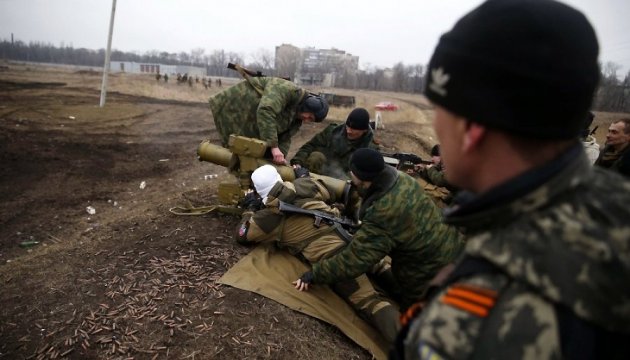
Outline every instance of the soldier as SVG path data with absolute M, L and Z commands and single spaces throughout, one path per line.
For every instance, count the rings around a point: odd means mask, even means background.
M 606 168 L 626 175 L 630 175 L 627 170 L 627 167 L 623 168 L 622 163 L 630 161 L 626 158 L 630 158 L 630 118 L 626 118 L 614 122 L 610 125 L 607 133 L 605 146 L 595 163 L 598 167 Z
M 446 181 L 443 164 L 440 153 L 440 145 L 436 144 L 432 148 L 430 153 L 432 164 L 422 164 L 414 165 L 412 176 L 417 176 L 420 183 L 426 193 L 430 195 L 439 207 L 444 208 L 451 204 L 453 199 L 453 194 L 457 189 Z
M 163 78 L 165 83 L 169 82 L 168 81 L 168 75 L 165 73 Z
M 309 284 L 332 284 L 345 279 L 351 279 L 365 272 L 387 256 L 391 257 L 391 271 L 384 275 L 389 275 L 387 282 L 379 283 L 399 304 L 402 311 L 425 296 L 429 282 L 443 266 L 454 260 L 461 250 L 463 246 L 456 229 L 442 224 L 439 210 L 414 179 L 390 166 L 386 166 L 382 155 L 375 150 L 366 148 L 355 151 L 351 158 L 350 165 L 352 181 L 357 187 L 362 199 L 362 203 L 359 213 L 361 224 L 349 245 L 336 254 L 313 265 L 312 270 L 302 275 L 294 284 L 299 291 L 308 290 Z
M 299 129 L 304 121 L 313 121 L 320 122 L 326 117 L 328 110 L 328 104 L 323 98 L 298 87 L 293 83 L 276 77 L 250 77 L 210 98 L 209 102 L 214 121 L 224 147 L 228 145 L 229 136 L 232 134 L 261 139 L 266 142 L 270 150 L 269 157 L 273 157 L 273 162 L 277 164 L 285 164 L 285 157 L 288 153 L 291 142 L 291 138 Z
M 414 166 L 417 172 L 417 174 L 430 183 L 442 187 L 451 187 L 448 183 L 445 178 L 444 172 L 444 168 L 440 153 L 440 148 L 439 144 L 435 144 L 432 148 L 430 153 L 431 157 L 432 164 L 419 164 Z
M 598 44 L 594 30 L 582 13 L 564 4 L 549 0 L 488 0 L 460 19 L 451 30 L 441 37 L 429 64 L 425 94 L 435 106 L 434 128 L 440 141 L 447 181 L 469 193 L 458 199 L 458 205 L 445 212 L 445 223 L 459 226 L 467 236 L 465 250 L 448 279 L 423 308 L 416 318 L 407 323 L 413 312 L 408 313 L 392 358 L 417 359 L 467 358 L 478 359 L 545 359 L 578 358 L 591 359 L 628 358 L 630 343 L 630 280 L 630 184 L 617 175 L 591 166 L 578 139 L 599 79 Z
M 373 133 L 369 123 L 370 118 L 367 110 L 363 108 L 356 108 L 350 112 L 344 125 L 331 124 L 315 136 L 301 147 L 290 162 L 295 168 L 304 166 L 315 173 L 333 177 L 345 180 L 349 178 L 349 159 L 353 152 L 360 148 L 370 148 L 378 150 L 380 146 L 375 142 Z
M 273 243 L 295 255 L 301 255 L 310 263 L 314 263 L 332 255 L 345 246 L 350 235 L 338 225 L 323 223 L 316 227 L 312 216 L 300 214 L 285 214 L 279 210 L 279 202 L 282 201 L 296 205 L 304 209 L 324 211 L 338 217 L 340 214 L 338 209 L 330 207 L 326 202 L 332 201 L 330 192 L 320 183 L 311 179 L 306 169 L 296 169 L 296 175 L 301 177 L 292 182 L 283 182 L 276 169 L 270 165 L 263 165 L 252 173 L 251 178 L 257 193 L 249 193 L 244 201 L 245 212 L 235 232 L 235 239 L 239 244 Z M 353 279 L 333 286 L 334 290 L 351 303 L 355 310 L 381 331 L 385 339 L 392 343 L 399 328 L 399 313 L 395 305 L 388 299 L 377 293 L 365 274 Z

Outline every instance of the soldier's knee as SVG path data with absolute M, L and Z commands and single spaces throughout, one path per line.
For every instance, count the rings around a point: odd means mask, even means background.
M 308 157 L 305 162 L 305 166 L 312 172 L 317 173 L 321 173 L 323 168 L 326 163 L 326 157 L 323 153 L 318 151 L 313 151 Z

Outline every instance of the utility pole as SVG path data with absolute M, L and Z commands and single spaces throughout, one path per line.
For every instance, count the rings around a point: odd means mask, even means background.
M 108 76 L 109 71 L 110 67 L 110 61 L 111 47 L 113 31 L 114 20 L 115 16 L 116 0 L 112 0 L 112 6 L 109 30 L 107 47 L 105 55 L 105 61 L 104 65 L 101 92 L 100 103 L 100 107 L 103 107 L 105 104 L 107 88 Z

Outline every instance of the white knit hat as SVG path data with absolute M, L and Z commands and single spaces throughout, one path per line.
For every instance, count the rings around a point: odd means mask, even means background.
M 251 176 L 252 181 L 257 192 L 263 200 L 265 204 L 269 193 L 273 187 L 277 182 L 282 182 L 282 178 L 274 166 L 270 165 L 263 165 L 254 171 Z

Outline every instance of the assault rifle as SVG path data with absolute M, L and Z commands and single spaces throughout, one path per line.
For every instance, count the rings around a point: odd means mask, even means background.
M 413 169 L 414 165 L 423 164 L 429 165 L 434 163 L 428 160 L 424 160 L 420 157 L 414 154 L 410 153 L 395 153 L 391 154 L 385 153 L 380 153 L 385 157 L 393 158 L 399 161 L 395 167 L 399 170 L 403 171 L 409 169 Z
M 317 210 L 304 209 L 298 206 L 293 205 L 279 200 L 279 210 L 287 213 L 291 213 L 307 215 L 315 217 L 314 224 L 315 227 L 319 227 L 324 220 L 328 225 L 333 225 L 337 223 L 344 227 L 347 227 L 351 229 L 355 229 L 359 227 L 359 224 L 354 223 L 353 221 L 347 218 L 340 218 L 326 212 Z
M 253 71 L 234 63 L 228 63 L 227 68 L 239 72 L 244 77 L 245 77 L 244 73 L 245 74 L 252 77 L 263 77 L 267 76 L 265 75 L 260 71 Z M 290 77 L 280 77 L 283 79 L 290 81 Z

